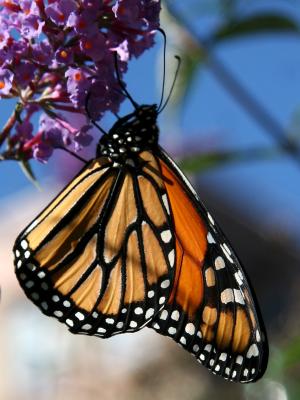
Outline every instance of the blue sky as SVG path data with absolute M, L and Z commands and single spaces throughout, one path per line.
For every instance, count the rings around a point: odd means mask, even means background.
M 248 89 L 284 127 L 288 127 L 295 112 L 300 110 L 300 37 L 289 35 L 258 35 L 254 37 L 225 42 L 215 50 L 218 56 Z M 219 192 L 227 201 L 234 202 L 237 207 L 276 227 L 283 228 L 296 235 L 296 240 L 300 240 L 300 224 L 298 219 L 300 208 L 300 166 L 284 155 L 281 159 L 230 165 L 205 172 L 200 178 L 202 186 L 210 186 Z M 182 136 L 172 137 L 172 131 L 162 131 L 162 140 L 171 152 L 175 139 L 181 143 L 196 143 L 198 147 L 205 146 L 206 140 L 212 140 L 219 148 L 234 149 L 243 149 L 258 146 L 272 145 L 273 141 L 269 136 L 240 106 L 220 85 L 207 68 L 202 68 L 199 72 L 182 112 L 182 123 L 178 130 Z M 147 103 L 155 102 L 159 96 L 156 90 L 155 66 L 159 45 L 131 64 L 127 79 L 130 90 L 138 101 Z M 22 189 L 31 187 L 16 163 L 12 162 L 0 163 L 0 200 Z M 33 167 L 43 187 L 51 173 L 60 176 L 57 165 L 58 155 L 46 166 L 34 162 Z M 300 17 L 299 3 L 276 1 L 276 8 Z M 1 125 L 5 122 L 12 108 L 12 103 L 3 99 L 0 118 Z M 264 2 L 264 7 L 268 6 L 272 9 L 273 2 Z M 109 126 L 111 120 L 104 122 Z M 245 5 L 245 9 L 250 10 L 249 6 Z M 129 110 L 127 106 L 122 111 Z

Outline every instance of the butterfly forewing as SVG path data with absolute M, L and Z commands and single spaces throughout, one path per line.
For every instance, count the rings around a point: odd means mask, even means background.
M 171 337 L 196 357 L 198 361 L 217 374 L 234 381 L 247 382 L 257 380 L 264 372 L 268 355 L 268 349 L 263 324 L 256 312 L 257 308 L 254 302 L 247 280 L 240 264 L 227 241 L 211 216 L 202 205 L 192 187 L 175 164 L 165 153 L 161 151 L 159 160 L 166 189 L 171 206 L 171 210 L 174 222 L 176 241 L 176 272 L 173 289 L 168 303 L 154 320 L 152 326 L 157 332 Z
M 146 324 L 166 303 L 170 295 L 173 280 L 175 257 L 172 219 L 169 214 L 169 204 L 158 166 L 153 156 L 145 152 L 141 157 L 142 166 L 138 171 L 130 166 L 114 167 L 108 159 L 95 160 L 82 171 L 67 187 L 23 232 L 17 239 L 14 250 L 17 276 L 28 297 L 38 305 L 45 314 L 53 316 L 66 323 L 72 332 L 107 337 L 117 333 L 137 330 Z
M 267 363 L 268 349 L 265 331 L 244 272 L 226 239 L 209 213 L 205 209 L 191 185 L 170 157 L 158 145 L 157 106 L 137 106 L 134 112 L 118 120 L 108 133 L 100 138 L 96 158 L 87 165 L 57 197 L 18 237 L 14 248 L 16 272 L 20 283 L 29 298 L 46 314 L 55 317 L 66 324 L 72 332 L 107 337 L 124 332 L 137 331 L 147 324 L 163 335 L 170 336 L 196 357 L 198 361 L 217 374 L 234 381 L 251 382 L 262 376 Z

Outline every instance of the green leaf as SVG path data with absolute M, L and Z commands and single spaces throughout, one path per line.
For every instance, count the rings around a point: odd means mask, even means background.
M 19 163 L 20 166 L 23 172 L 29 181 L 39 190 L 41 190 L 41 188 L 36 178 L 29 162 L 24 160 L 20 160 Z
M 200 172 L 233 162 L 240 162 L 251 161 L 264 160 L 269 159 L 281 154 L 279 149 L 274 148 L 272 149 L 254 149 L 234 151 L 222 152 L 214 152 L 203 154 L 198 154 L 186 157 L 179 161 L 179 166 L 184 170 L 189 173 L 195 173 Z
M 298 24 L 293 20 L 288 17 L 280 15 L 274 14 L 259 14 L 252 16 L 248 17 L 242 20 L 232 21 L 223 25 L 222 27 L 215 32 L 211 39 L 213 43 L 228 39 L 237 38 L 243 35 L 255 34 L 269 32 L 278 32 L 295 33 L 299 34 L 300 30 Z
M 174 76 L 174 68 L 168 60 L 176 55 L 180 56 L 182 61 L 180 71 L 173 93 L 170 100 L 168 109 L 177 112 L 178 107 L 180 107 L 184 101 L 191 87 L 197 72 L 203 63 L 206 57 L 202 49 L 197 42 L 186 30 L 181 27 L 176 18 L 173 17 L 168 8 L 168 4 L 164 2 L 165 6 L 161 15 L 162 25 L 168 26 L 168 31 L 167 62 L 167 83 L 166 87 L 170 87 Z
M 285 368 L 289 368 L 293 367 L 297 365 L 300 367 L 300 336 L 297 337 L 290 341 L 289 345 L 283 349 L 283 363 Z

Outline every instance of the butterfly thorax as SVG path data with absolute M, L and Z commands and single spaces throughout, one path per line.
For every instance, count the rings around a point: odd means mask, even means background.
M 109 132 L 100 139 L 97 150 L 97 157 L 103 156 L 107 156 L 116 162 L 123 163 L 130 159 L 135 160 L 139 153 L 152 148 L 158 144 L 158 135 L 159 131 L 157 125 L 157 105 L 141 105 L 134 112 L 118 120 L 109 131 Z

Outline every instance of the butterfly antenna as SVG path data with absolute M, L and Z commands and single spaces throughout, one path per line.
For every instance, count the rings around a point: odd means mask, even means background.
M 159 110 L 163 103 L 165 88 L 166 68 L 166 41 L 167 43 L 166 35 L 163 29 L 159 28 L 157 30 L 162 34 L 164 42 L 163 57 L 163 76 L 162 89 L 160 102 L 158 106 L 158 108 Z
M 85 103 L 85 110 L 88 117 L 92 124 L 104 134 L 107 135 L 107 133 L 92 117 L 89 111 L 89 110 L 88 106 L 91 94 L 91 91 L 89 91 L 86 96 Z
M 118 82 L 122 90 L 132 104 L 135 109 L 138 109 L 138 104 L 134 101 L 132 97 L 127 90 L 125 85 L 122 79 L 121 79 L 118 62 L 117 53 L 118 52 L 114 52 L 114 54 L 115 68 Z
M 158 109 L 158 113 L 160 113 L 164 110 L 168 103 L 172 95 L 175 86 L 176 80 L 177 82 L 178 74 L 180 69 L 181 63 L 181 58 L 177 55 L 175 55 L 175 57 L 177 60 L 177 66 L 175 74 L 171 88 L 168 96 L 164 104 L 161 108 Z

